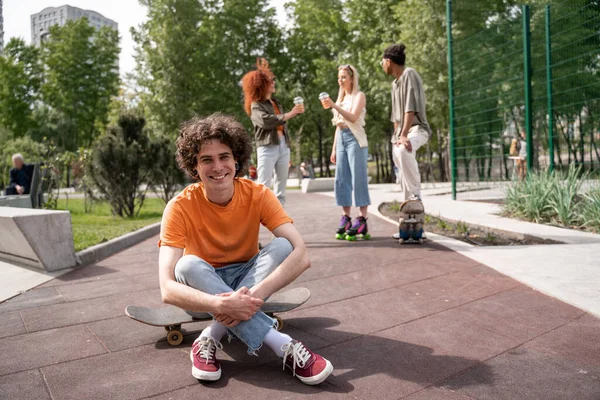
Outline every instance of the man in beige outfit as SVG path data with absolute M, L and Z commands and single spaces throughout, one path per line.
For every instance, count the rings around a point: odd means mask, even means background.
M 392 87 L 392 107 L 391 120 L 394 124 L 394 133 L 392 137 L 394 161 L 400 176 L 400 184 L 403 190 L 404 200 L 415 198 L 421 199 L 421 187 L 420 176 L 416 154 L 417 150 L 428 141 L 431 131 L 426 116 L 426 102 L 422 80 L 418 73 L 413 69 L 405 66 L 405 48 L 403 44 L 389 46 L 384 52 L 383 58 L 380 63 L 385 73 L 395 77 Z

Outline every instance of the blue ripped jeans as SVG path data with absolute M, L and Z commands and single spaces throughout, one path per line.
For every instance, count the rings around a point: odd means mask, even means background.
M 215 268 L 199 257 L 192 255 L 186 255 L 177 262 L 175 269 L 175 277 L 178 282 L 212 295 L 216 294 L 232 292 L 244 286 L 250 288 L 262 281 L 276 269 L 289 255 L 293 249 L 291 244 L 286 238 L 276 238 L 269 243 L 256 255 L 246 263 L 237 263 L 218 268 Z M 260 348 L 267 332 L 274 326 L 274 320 L 259 310 L 250 320 L 241 322 L 237 326 L 227 329 L 248 346 L 248 353 L 253 354 Z M 195 312 L 187 311 L 192 317 Z

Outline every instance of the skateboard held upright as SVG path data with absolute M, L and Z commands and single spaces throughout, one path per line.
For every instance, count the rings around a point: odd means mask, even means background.
M 399 230 L 399 244 L 417 242 L 422 244 L 424 239 L 424 218 L 425 216 L 423 203 L 420 200 L 416 199 L 410 199 L 402 203 L 400 207 Z

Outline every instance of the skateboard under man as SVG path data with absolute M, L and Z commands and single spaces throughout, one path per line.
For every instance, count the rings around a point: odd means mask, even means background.
M 181 325 L 194 322 L 213 319 L 208 313 L 200 313 L 193 317 L 180 308 L 172 306 L 161 308 L 154 308 L 142 307 L 130 305 L 125 308 L 126 315 L 139 322 L 154 326 L 163 326 L 167 332 L 167 341 L 170 345 L 175 346 L 179 345 L 183 340 L 183 335 L 181 329 Z M 310 291 L 306 288 L 294 288 L 274 293 L 262 306 L 261 311 L 278 321 L 277 329 L 281 330 L 283 326 L 283 322 L 281 318 L 273 314 L 276 313 L 290 311 L 304 304 L 310 297 Z
M 423 228 L 425 216 L 423 203 L 420 200 L 416 199 L 410 199 L 402 203 L 400 207 L 399 230 L 399 244 L 417 242 L 422 245 L 425 237 L 424 230 Z

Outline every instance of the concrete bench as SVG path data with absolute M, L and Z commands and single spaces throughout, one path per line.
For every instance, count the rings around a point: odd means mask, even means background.
M 69 211 L 61 211 L 4 207 L 0 207 L 0 259 L 25 265 L 47 271 L 52 271 L 76 266 L 76 260 L 71 223 L 71 217 Z
M 313 192 L 332 191 L 334 190 L 335 178 L 330 178 L 302 179 L 302 192 L 305 193 Z M 370 183 L 373 177 L 369 176 L 367 181 Z

